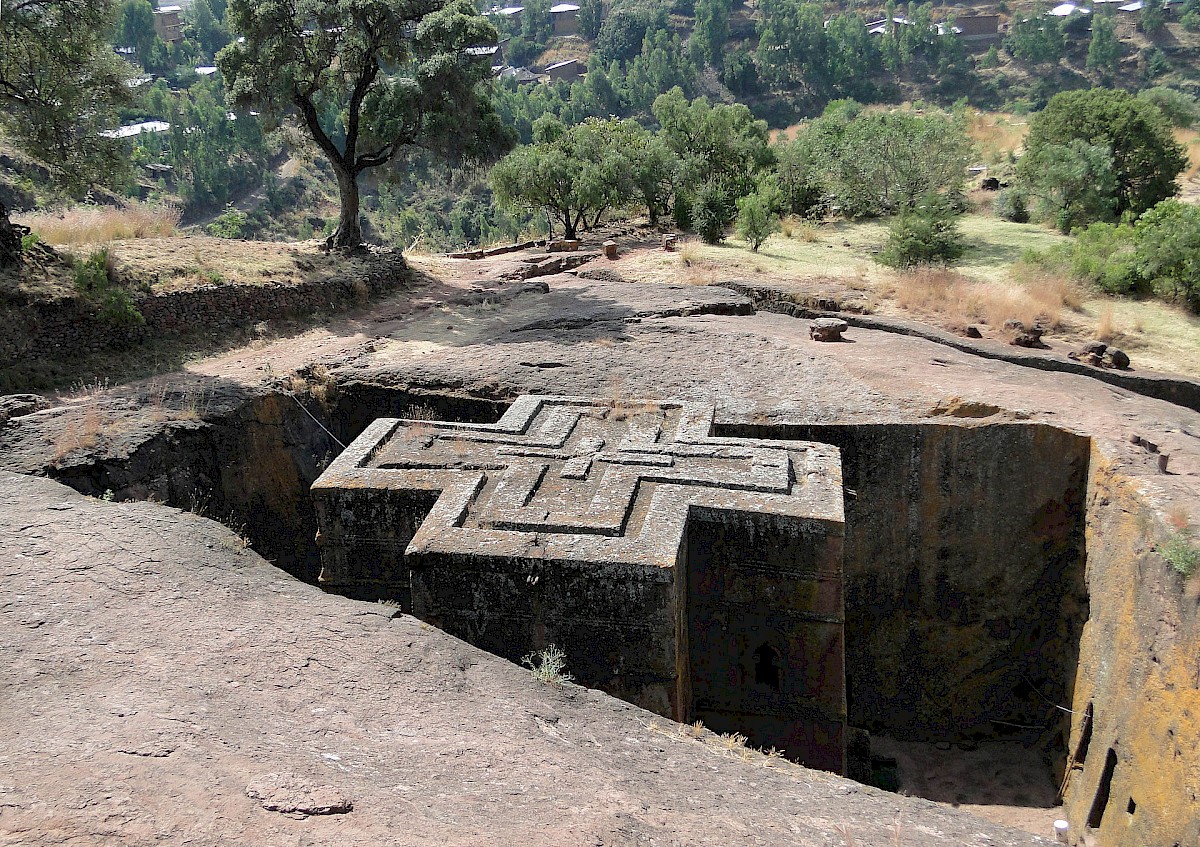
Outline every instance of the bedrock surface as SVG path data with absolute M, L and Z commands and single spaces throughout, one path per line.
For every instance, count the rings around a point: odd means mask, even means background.
M 591 690 L 540 685 L 527 672 L 385 607 L 327 595 L 274 569 L 219 524 L 157 504 L 98 502 L 50 481 L 2 473 L 0 477 L 0 566 L 8 590 L 0 607 L 0 640 L 7 660 L 0 668 L 0 769 L 0 837 L 8 844 L 546 844 L 887 844 L 902 843 L 992 845 L 1036 844 L 1039 840 L 924 801 L 878 791 L 837 777 L 724 752 L 717 743 L 682 737 L 653 715 Z

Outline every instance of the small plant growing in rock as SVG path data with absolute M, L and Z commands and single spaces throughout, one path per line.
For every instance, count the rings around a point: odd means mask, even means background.
M 1185 577 L 1190 577 L 1200 569 L 1200 551 L 1182 532 L 1171 534 L 1167 542 L 1160 546 L 1159 552 L 1175 571 Z
M 532 676 L 539 682 L 556 686 L 561 686 L 574 680 L 572 675 L 565 672 L 566 664 L 566 658 L 565 653 L 554 645 L 550 645 L 543 650 L 529 653 L 522 660 L 522 664 L 529 668 Z

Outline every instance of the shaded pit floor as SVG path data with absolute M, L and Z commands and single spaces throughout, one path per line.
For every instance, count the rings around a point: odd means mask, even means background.
M 964 749 L 956 744 L 942 750 L 936 743 L 900 741 L 883 736 L 871 736 L 872 755 L 895 760 L 900 793 L 920 797 L 961 809 L 989 820 L 1049 838 L 1053 836 L 1053 822 L 1063 816 L 1057 797 L 1057 791 L 1040 750 L 1019 741 L 1002 740 L 982 742 L 974 749 Z

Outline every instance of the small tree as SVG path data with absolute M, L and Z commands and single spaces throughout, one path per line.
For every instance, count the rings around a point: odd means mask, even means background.
M 1200 207 L 1173 200 L 1167 200 L 1157 205 L 1138 220 L 1135 229 L 1135 265 L 1141 277 L 1149 281 L 1155 292 L 1169 299 L 1185 302 L 1191 309 L 1200 311 Z
M 769 207 L 768 202 L 757 192 L 738 199 L 737 203 L 738 213 L 736 227 L 738 235 L 750 245 L 752 252 L 756 252 L 771 234 L 779 230 L 780 226 L 779 218 Z
M 1117 204 L 1117 183 L 1113 168 L 1113 157 L 1109 147 L 1093 145 L 1076 138 L 1065 144 L 1050 144 L 1041 146 L 1021 159 L 1018 168 L 1020 182 L 1039 200 L 1039 216 L 1045 220 L 1053 220 L 1061 232 L 1068 233 L 1078 226 L 1097 221 L 1106 221 L 1114 218 Z
M 895 218 L 889 229 L 888 239 L 879 257 L 881 263 L 898 268 L 935 264 L 950 264 L 962 256 L 965 246 L 953 207 L 945 198 L 929 193 L 923 197 L 912 210 L 903 212 Z
M 1115 23 L 1111 14 L 1099 14 L 1094 16 L 1091 40 L 1089 46 L 1086 63 L 1086 68 L 1099 72 L 1105 79 L 1116 71 L 1120 57 L 1120 44 L 1115 33 Z
M 691 204 L 691 218 L 693 227 L 705 243 L 718 244 L 724 239 L 726 230 L 733 218 L 732 210 L 734 205 L 721 186 L 713 181 L 699 187 Z
M 123 84 L 133 69 L 114 55 L 108 37 L 114 23 L 115 9 L 108 0 L 0 0 L 0 129 L 31 154 L 50 165 L 55 179 L 79 194 L 92 182 L 119 183 L 128 168 L 118 143 L 99 135 L 115 123 L 115 107 L 128 101 L 129 89 Z M 9 220 L 6 208 L 0 203 L 0 267 L 17 262 L 21 236 Z
M 362 243 L 358 179 L 364 171 L 387 164 L 407 149 L 424 148 L 452 161 L 483 162 L 511 146 L 512 134 L 502 127 L 485 94 L 484 85 L 491 77 L 490 65 L 467 51 L 497 43 L 496 31 L 467 0 L 432 0 L 416 4 L 398 0 L 229 0 L 228 20 L 244 38 L 229 45 L 217 57 L 233 104 L 240 109 L 255 108 L 272 121 L 298 123 L 332 164 L 337 181 L 341 208 L 338 227 L 329 240 L 331 246 L 354 248 Z
M 581 229 L 596 225 L 607 210 L 628 203 L 635 194 L 632 164 L 627 154 L 628 144 L 622 142 L 633 130 L 617 119 L 603 120 L 592 118 L 577 126 L 566 127 L 557 118 L 547 115 L 534 122 L 534 144 L 519 147 L 494 166 L 490 178 L 498 204 L 544 212 L 560 224 L 566 238 L 575 239 Z

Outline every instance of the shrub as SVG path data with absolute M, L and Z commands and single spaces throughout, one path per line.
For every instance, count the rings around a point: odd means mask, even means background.
M 561 686 L 573 681 L 574 677 L 570 674 L 565 672 L 565 653 L 554 645 L 550 645 L 543 650 L 527 654 L 522 660 L 522 664 L 526 665 L 535 679 L 540 682 L 557 686 Z
M 1176 572 L 1185 577 L 1189 577 L 1200 569 L 1200 550 L 1194 545 L 1181 533 L 1173 533 L 1159 549 L 1160 553 Z
M 703 186 L 697 192 L 691 208 L 692 223 L 696 231 L 706 243 L 716 244 L 722 241 L 732 217 L 729 200 L 721 188 L 710 183 Z
M 219 238 L 232 239 L 240 239 L 245 237 L 248 218 L 245 213 L 230 206 L 207 227 L 206 231 L 211 235 Z
M 780 222 L 778 216 L 768 208 L 768 203 L 760 194 L 756 193 L 739 199 L 737 203 L 738 212 L 737 221 L 737 234 L 750 245 L 752 251 L 756 252 L 769 236 L 780 229 Z
M 898 215 L 889 228 L 888 240 L 878 260 L 882 263 L 897 268 L 906 268 L 920 265 L 949 264 L 961 257 L 965 247 L 954 212 L 945 199 L 935 195 L 928 195 L 919 201 L 915 209 Z
M 1138 274 L 1150 283 L 1156 293 L 1167 299 L 1185 302 L 1194 310 L 1200 311 L 1200 207 L 1174 200 L 1166 200 L 1156 206 L 1140 218 L 1134 228 L 1134 258 Z
M 112 269 L 109 251 L 106 247 L 89 254 L 88 259 L 74 262 L 74 283 L 77 290 L 89 296 L 97 295 L 110 287 Z
M 1130 294 L 1146 289 L 1145 282 L 1138 272 L 1133 240 L 1134 228 L 1127 224 L 1095 223 L 1080 231 L 1070 250 L 1069 265 L 1072 276 L 1079 280 L 1093 285 L 1109 294 Z
M 1157 86 L 1138 92 L 1137 98 L 1154 104 L 1176 128 L 1190 129 L 1195 123 L 1200 112 L 1200 108 L 1195 97 L 1182 91 L 1161 86 Z
M 89 254 L 88 259 L 74 262 L 74 281 L 76 289 L 97 304 L 99 319 L 113 326 L 133 326 L 145 324 L 144 317 L 137 308 L 129 292 L 119 286 L 114 279 L 112 257 L 106 247 Z
M 1018 189 L 1008 188 L 999 192 L 993 202 L 993 211 L 996 216 L 1007 221 L 1019 223 L 1026 223 L 1030 220 L 1028 205 L 1028 199 L 1024 192 Z

